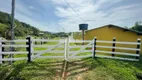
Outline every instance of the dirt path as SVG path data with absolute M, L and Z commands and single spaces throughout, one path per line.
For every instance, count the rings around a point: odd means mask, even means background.
M 62 70 L 61 71 L 57 71 L 56 74 L 56 79 L 54 80 L 66 80 L 71 77 L 73 77 L 74 80 L 82 80 L 82 74 L 80 73 L 84 73 L 88 71 L 89 69 L 90 68 L 84 65 L 84 61 L 80 60 L 77 61 L 73 61 L 67 62 L 69 61 L 63 61 L 62 68 Z

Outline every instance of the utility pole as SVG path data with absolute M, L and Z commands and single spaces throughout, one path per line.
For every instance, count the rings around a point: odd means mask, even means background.
M 15 0 L 12 0 L 12 6 L 11 19 L 12 17 L 11 22 L 11 40 L 14 40 L 14 36 L 15 38 L 14 33 L 14 25 L 15 27 L 14 22 L 15 9 Z
M 14 34 L 14 25 L 15 27 L 14 22 L 15 9 L 15 0 L 12 0 L 12 4 L 10 5 L 12 5 L 11 16 L 11 40 L 14 40 L 15 35 Z M 10 58 L 13 58 L 14 57 L 13 54 L 10 54 Z M 14 49 L 14 47 L 11 47 L 11 51 L 15 50 Z M 15 44 L 13 43 L 15 42 L 11 42 L 11 45 Z M 10 64 L 12 64 L 12 61 L 10 61 Z

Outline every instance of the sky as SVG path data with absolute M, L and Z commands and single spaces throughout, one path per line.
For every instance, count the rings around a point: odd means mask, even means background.
M 19 20 L 20 21 L 25 22 L 31 25 L 36 27 L 41 30 L 45 31 L 56 32 L 72 32 L 79 31 L 79 24 L 84 23 L 85 23 L 89 24 L 88 28 L 91 29 L 99 27 L 110 24 L 112 24 L 123 27 L 125 26 L 130 27 L 132 27 L 136 21 L 142 21 L 142 9 L 141 4 L 142 6 L 142 0 L 14 0 L 16 1 L 15 12 L 15 18 Z M 0 0 L 0 11 L 11 13 L 11 1 L 13 0 Z

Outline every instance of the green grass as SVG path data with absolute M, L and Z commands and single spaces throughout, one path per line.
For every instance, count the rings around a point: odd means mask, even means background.
M 19 61 L 13 62 L 15 63 L 11 65 L 7 65 L 5 64 L 0 66 L 0 79 L 3 80 L 60 80 L 64 78 L 66 78 L 66 80 L 141 80 L 142 78 L 142 56 L 140 57 L 140 61 L 136 62 L 128 61 L 117 60 L 111 59 L 106 59 L 96 58 L 94 59 L 90 58 L 69 60 L 67 66 L 65 70 L 67 74 L 65 77 L 62 77 L 64 64 L 63 59 L 33 59 L 35 60 L 30 63 L 27 63 L 27 61 Z M 47 56 L 62 55 L 64 54 L 60 54 L 46 53 L 41 56 Z M 81 53 L 76 56 L 90 54 L 92 53 Z M 44 50 L 44 48 L 35 48 L 35 50 Z M 75 49 L 71 49 L 74 51 L 78 50 L 78 48 L 73 48 Z M 21 57 L 21 55 L 15 55 L 15 57 Z M 56 48 L 56 50 L 63 50 L 60 48 Z M 48 44 L 55 44 L 53 43 L 45 43 Z M 72 45 L 74 45 L 73 43 Z
M 103 59 L 99 58 L 95 59 L 90 58 L 79 60 L 70 60 L 68 64 L 68 68 L 66 70 L 68 74 L 67 77 L 66 75 L 67 80 L 75 80 L 79 78 L 81 80 L 140 80 L 139 77 L 140 76 L 142 77 L 141 73 L 142 75 L 142 56 L 140 60 L 141 61 L 135 62 L 127 61 L 108 59 Z M 28 63 L 25 61 L 18 61 L 14 63 L 14 64 L 10 66 L 6 65 L 1 65 L 0 68 L 0 78 L 9 80 L 10 78 L 11 80 L 20 79 L 18 78 L 25 80 L 41 80 L 39 79 L 49 80 L 60 79 L 61 77 L 63 64 L 63 60 L 61 59 L 35 59 L 33 62 L 29 63 Z
M 137 66 L 141 66 L 142 68 L 142 65 L 140 63 L 136 62 L 120 61 L 120 60 L 104 59 L 98 59 L 94 60 L 91 60 L 90 64 L 89 62 L 86 64 L 91 65 L 92 68 L 95 68 L 91 71 L 90 72 L 90 73 L 83 74 L 85 75 L 83 77 L 87 79 L 93 80 L 93 78 L 96 78 L 98 80 L 137 80 L 137 76 L 136 75 L 137 73 L 141 73 L 142 72 L 140 67 L 139 69 Z

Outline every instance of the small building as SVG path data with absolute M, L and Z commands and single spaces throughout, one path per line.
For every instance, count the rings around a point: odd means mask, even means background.
M 97 40 L 109 40 L 109 41 L 113 39 L 115 36 L 116 40 L 116 41 L 120 41 L 131 42 L 136 42 L 138 38 L 141 38 L 142 40 L 142 33 L 132 30 L 125 28 L 110 24 L 111 25 L 107 25 L 97 28 L 85 31 L 85 40 L 91 40 L 95 37 L 97 37 Z M 129 46 L 130 47 L 135 47 L 137 46 L 127 45 L 119 45 L 115 44 L 118 46 L 122 46 L 125 47 Z M 112 43 L 111 45 L 107 44 L 102 44 L 105 45 L 112 46 Z M 142 48 L 141 51 L 142 53 Z M 125 51 L 128 52 L 130 51 Z M 119 51 L 121 51 L 120 49 Z

